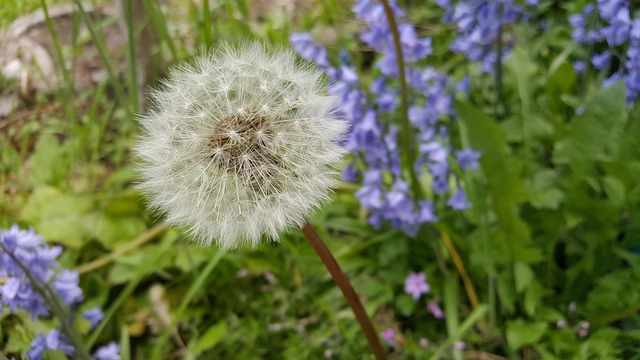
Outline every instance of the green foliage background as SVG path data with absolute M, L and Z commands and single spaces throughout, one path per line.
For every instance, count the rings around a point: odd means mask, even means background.
M 504 97 L 498 98 L 493 80 L 445 49 L 454 35 L 449 27 L 435 22 L 441 14 L 435 5 L 414 1 L 404 3 L 421 33 L 434 37 L 435 54 L 427 61 L 455 78 L 472 75 L 471 97 L 456 100 L 457 120 L 453 132 L 460 148 L 469 146 L 482 152 L 479 169 L 464 175 L 464 185 L 473 207 L 463 213 L 443 212 L 440 222 L 414 239 L 388 228 L 372 229 L 353 194 L 357 186 L 345 184 L 336 189 L 332 202 L 312 219 L 354 285 L 379 331 L 395 328 L 398 346 L 388 351 L 399 359 L 494 357 L 516 359 L 640 359 L 639 311 L 640 307 L 640 119 L 635 104 L 626 105 L 623 83 L 601 88 L 602 73 L 575 74 L 571 62 L 588 51 L 573 44 L 565 18 L 583 2 L 575 0 L 560 6 L 543 0 L 536 16 L 554 24 L 540 35 L 534 27 L 516 28 L 520 40 L 504 67 Z M 285 236 L 281 244 L 269 244 L 253 252 L 222 253 L 216 249 L 193 246 L 179 230 L 164 227 L 132 187 L 135 177 L 129 152 L 137 131 L 134 118 L 140 94 L 133 90 L 135 71 L 111 76 L 84 93 L 74 93 L 72 80 L 66 76 L 62 90 L 30 100 L 31 110 L 58 103 L 56 109 L 9 116 L 0 134 L 0 227 L 7 228 L 14 222 L 32 227 L 50 242 L 63 245 L 62 266 L 80 269 L 87 308 L 102 305 L 107 317 L 97 330 L 89 332 L 87 324 L 78 323 L 91 345 L 118 339 L 123 359 L 277 359 L 370 358 L 367 345 L 352 314 L 310 246 L 295 231 Z M 273 11 L 259 21 L 251 18 L 251 0 L 200 1 L 177 4 L 143 1 L 160 41 L 156 51 L 165 68 L 219 41 L 255 37 L 277 44 L 287 44 L 289 32 L 307 30 L 326 35 L 334 60 L 340 46 L 352 50 L 364 80 L 370 79 L 371 54 L 355 40 L 360 25 L 352 20 L 346 1 L 336 0 L 311 1 L 291 18 Z M 0 314 L 0 348 L 5 357 L 25 351 L 36 333 L 46 330 L 55 320 L 31 320 L 26 312 Z M 432 291 L 417 302 L 403 291 L 403 281 L 411 271 L 425 271 Z M 1 1 L 0 26 L 45 3 Z M 480 303 L 474 304 L 445 236 L 456 250 Z M 100 23 L 94 23 L 77 10 L 78 20 L 89 24 L 89 39 L 101 43 Z M 439 302 L 446 312 L 446 320 L 435 319 L 425 308 L 429 300 Z M 104 48 L 100 53 L 105 69 L 115 66 Z M 584 321 L 591 324 L 587 337 L 577 335 Z M 188 36 L 167 24 L 188 24 Z M 12 84 L 4 80 L 2 91 L 16 91 Z M 457 340 L 467 343 L 464 351 L 452 347 Z M 162 323 L 166 312 L 174 322 Z M 420 339 L 429 339 L 429 346 L 420 346 Z M 61 48 L 60 56 L 75 53 Z

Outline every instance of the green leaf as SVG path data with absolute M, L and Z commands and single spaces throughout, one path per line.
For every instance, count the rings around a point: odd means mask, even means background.
M 562 100 L 562 96 L 571 92 L 576 83 L 576 75 L 572 65 L 567 61 L 558 66 L 555 70 L 549 77 L 545 85 L 545 91 L 554 109 L 559 110 L 566 106 Z
M 23 209 L 22 218 L 33 225 L 37 232 L 44 237 L 47 241 L 59 243 L 71 248 L 80 248 L 92 234 L 96 226 L 96 217 L 93 212 L 95 204 L 90 197 L 70 194 L 62 194 L 58 189 L 48 186 L 41 186 L 36 188 Z
M 471 147 L 482 152 L 480 163 L 482 169 L 489 184 L 489 194 L 502 231 L 514 258 L 529 263 L 538 262 L 542 256 L 540 250 L 530 245 L 530 232 L 528 226 L 519 216 L 517 206 L 528 199 L 527 192 L 521 177 L 523 164 L 521 160 L 509 154 L 506 137 L 502 129 L 489 117 L 481 111 L 466 103 L 456 102 L 455 109 L 461 121 L 463 132 L 469 140 Z
M 527 264 L 517 260 L 514 264 L 514 272 L 515 288 L 517 292 L 521 292 L 535 279 L 535 275 L 532 270 Z
M 165 250 L 162 244 L 147 245 L 143 251 L 139 251 L 130 255 L 118 258 L 116 262 L 111 268 L 109 272 L 108 279 L 109 284 L 114 285 L 125 283 L 139 276 L 146 275 L 165 268 L 173 264 L 175 254 L 171 252 L 164 254 Z M 146 266 L 144 265 L 154 263 L 153 267 Z
M 396 298 L 395 304 L 396 308 L 403 316 L 408 317 L 412 314 L 416 306 L 416 301 L 410 295 L 406 294 L 402 294 Z
M 226 335 L 227 331 L 227 325 L 225 321 L 221 321 L 216 324 L 208 329 L 197 341 L 192 351 L 198 354 L 204 351 L 211 349 Z
M 56 185 L 67 179 L 69 174 L 71 165 L 69 162 L 67 146 L 63 146 L 53 134 L 44 133 L 40 138 L 37 144 L 34 152 L 29 161 L 29 178 L 32 183 L 37 185 L 44 184 Z
M 532 316 L 536 315 L 536 319 L 538 317 L 537 311 L 542 304 L 542 298 L 545 292 L 543 288 L 538 281 L 534 280 L 526 288 L 524 300 L 524 308 L 528 315 Z
M 614 206 L 619 207 L 624 205 L 625 197 L 625 188 L 624 184 L 613 176 L 605 176 L 602 181 L 603 181 L 603 188 L 609 200 Z
M 513 279 L 508 273 L 504 272 L 500 273 L 496 276 L 496 288 L 500 301 L 502 305 L 509 313 L 513 313 L 515 310 L 516 293 L 515 288 L 513 283 Z
M 246 0 L 236 0 L 236 4 L 238 9 L 244 18 L 248 18 L 249 16 L 249 8 Z
M 636 161 L 640 160 L 640 109 L 636 108 L 633 115 L 629 117 L 625 126 L 624 136 L 621 141 L 622 144 L 619 159 L 622 162 L 626 162 L 630 160 L 634 160 Z
M 564 198 L 564 193 L 556 187 L 558 180 L 558 175 L 556 171 L 548 169 L 546 169 L 535 174 L 531 180 L 527 182 L 530 193 L 530 202 L 532 206 L 538 209 L 558 209 L 559 206 Z
M 106 213 L 103 213 L 100 217 L 95 235 L 102 245 L 109 249 L 113 249 L 120 245 L 131 241 L 141 234 L 145 232 L 146 228 L 146 224 L 140 217 L 126 216 L 113 216 Z
M 388 265 L 395 261 L 400 257 L 406 255 L 408 252 L 408 247 L 406 239 L 404 237 L 400 237 L 394 241 L 390 242 L 382 243 L 380 251 L 378 256 L 381 265 L 384 266 Z
M 595 97 L 585 104 L 585 108 L 583 113 L 574 117 L 567 136 L 556 144 L 552 162 L 558 164 L 565 164 L 571 167 L 577 177 L 590 170 L 592 161 L 616 155 L 622 134 L 625 117 L 625 90 L 623 82 L 617 82 L 611 86 L 603 88 Z
M 547 323 L 543 322 L 527 322 L 521 318 L 513 321 L 508 321 L 506 327 L 506 336 L 509 347 L 513 350 L 517 350 L 525 346 L 537 343 L 543 336 L 547 329 Z

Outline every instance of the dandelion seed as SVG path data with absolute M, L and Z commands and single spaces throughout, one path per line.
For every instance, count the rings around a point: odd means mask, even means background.
M 338 175 L 335 168 L 346 152 L 338 144 L 347 128 L 347 123 L 335 118 L 336 98 L 326 95 L 320 70 L 307 65 L 298 65 L 294 53 L 282 50 L 270 53 L 259 43 L 250 43 L 237 49 L 225 46 L 195 60 L 194 65 L 175 68 L 163 88 L 151 93 L 155 109 L 140 118 L 143 134 L 136 150 L 140 163 L 141 182 L 138 187 L 148 195 L 150 206 L 165 213 L 167 222 L 188 229 L 196 240 L 207 245 L 215 242 L 224 249 L 233 249 L 245 245 L 256 246 L 264 239 L 277 241 L 279 232 L 294 226 L 301 227 L 309 214 L 328 198 L 329 189 L 336 184 Z

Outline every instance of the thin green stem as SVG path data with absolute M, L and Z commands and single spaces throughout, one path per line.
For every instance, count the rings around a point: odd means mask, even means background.
M 455 342 L 460 340 L 465 333 L 469 331 L 474 324 L 486 313 L 487 309 L 485 305 L 481 305 L 481 306 L 474 310 L 472 312 L 465 320 L 462 324 L 456 328 L 444 342 L 440 345 L 436 351 L 431 357 L 430 359 L 435 360 L 441 358 L 443 353 L 452 346 Z
M 133 11 L 132 0 L 126 0 L 125 10 L 127 33 L 128 56 L 129 84 L 129 88 L 130 100 L 134 113 L 138 112 L 139 103 L 138 92 L 137 70 L 136 57 L 136 40 L 133 19 Z
M 347 276 L 342 270 L 334 257 L 323 241 L 312 226 L 307 222 L 301 229 L 303 234 L 310 243 L 326 267 L 343 294 L 354 313 L 363 331 L 371 349 L 377 360 L 383 360 L 388 358 L 379 340 L 379 338 L 358 296 L 349 281 Z
M 500 22 L 498 30 L 498 36 L 496 40 L 496 54 L 495 71 L 496 93 L 497 95 L 495 111 L 495 115 L 497 119 L 501 119 L 506 115 L 507 107 L 504 96 L 503 71 L 502 57 L 503 47 L 503 39 L 504 25 Z M 502 19 L 504 9 L 501 6 L 500 14 L 498 14 L 498 19 Z M 501 110 L 499 109 L 501 106 Z
M 80 0 L 74 0 L 83 21 L 88 29 L 95 46 L 106 70 L 110 81 L 114 88 L 117 96 L 123 103 L 125 110 L 130 118 L 132 115 L 131 107 L 127 105 L 125 101 L 126 99 L 124 90 L 118 79 L 111 63 L 110 57 L 102 38 L 93 25 L 92 21 L 84 8 Z
M 45 0 L 40 1 L 45 18 L 45 22 L 53 44 L 58 62 L 60 66 L 65 87 L 65 98 L 64 105 L 67 118 L 67 122 L 71 125 L 71 137 L 74 138 L 77 134 L 77 127 L 78 121 L 76 121 L 74 92 L 75 92 L 73 80 L 69 70 L 67 67 L 60 43 L 58 39 L 57 32 L 53 23 L 49 15 L 48 8 Z M 73 151 L 75 152 L 75 147 L 72 147 Z M 74 152 L 73 156 L 75 159 L 76 155 Z M 73 33 L 75 38 L 75 30 Z M 71 166 L 74 166 L 73 161 Z
M 394 42 L 398 68 L 398 78 L 400 82 L 401 97 L 400 108 L 402 125 L 401 130 L 402 139 L 401 143 L 403 155 L 404 169 L 409 172 L 411 188 L 416 201 L 423 197 L 422 190 L 419 180 L 414 168 L 415 162 L 415 153 L 412 147 L 413 141 L 413 136 L 410 122 L 408 117 L 409 95 L 405 74 L 405 65 L 399 31 L 392 9 L 389 4 L 388 0 L 380 0 L 383 6 Z
M 211 45 L 211 34 L 210 15 L 210 11 L 209 0 L 204 0 L 203 3 L 203 32 L 204 36 L 205 48 L 209 48 Z
M 75 349 L 74 355 L 78 358 L 84 360 L 90 360 L 91 358 L 88 351 L 83 342 L 79 334 L 73 326 L 73 317 L 71 312 L 64 308 L 58 295 L 53 291 L 44 283 L 32 275 L 30 269 L 15 256 L 4 244 L 0 242 L 0 249 L 6 253 L 22 270 L 29 280 L 34 291 L 39 294 L 49 306 L 53 314 L 59 319 L 63 332 L 67 335 L 68 339 Z
M 157 8 L 153 0 L 143 0 L 144 5 L 150 19 L 159 35 L 165 41 L 174 60 L 178 58 L 178 50 L 170 35 L 163 15 L 160 9 Z
M 164 346 L 167 342 L 169 337 L 188 306 L 189 306 L 194 297 L 202 288 L 206 280 L 225 254 L 224 250 L 219 250 L 216 254 L 199 274 L 198 278 L 194 282 L 188 290 L 178 309 L 175 313 L 171 322 L 165 329 L 157 341 L 152 353 L 151 359 L 158 360 L 162 360 L 162 353 Z
M 123 255 L 132 250 L 136 249 L 159 236 L 168 229 L 168 225 L 161 223 L 151 228 L 133 240 L 128 242 L 117 248 L 112 252 L 107 255 L 94 260 L 78 267 L 77 270 L 80 274 L 88 273 L 108 264 Z

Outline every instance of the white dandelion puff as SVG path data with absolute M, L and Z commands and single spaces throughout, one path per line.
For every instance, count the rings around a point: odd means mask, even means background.
M 135 150 L 140 162 L 140 189 L 148 195 L 150 206 L 165 213 L 167 222 L 188 229 L 195 239 L 204 244 L 216 243 L 223 248 L 231 249 L 246 245 L 257 246 L 262 239 L 277 240 L 280 232 L 294 226 L 302 226 L 309 214 L 328 198 L 328 191 L 338 182 L 336 167 L 346 152 L 338 143 L 347 129 L 347 124 L 335 116 L 336 98 L 327 95 L 320 70 L 298 62 L 293 52 L 284 50 L 269 53 L 262 44 L 252 43 L 237 48 L 225 46 L 195 60 L 194 64 L 175 68 L 162 88 L 151 93 L 153 105 L 149 113 L 139 118 L 143 134 Z

